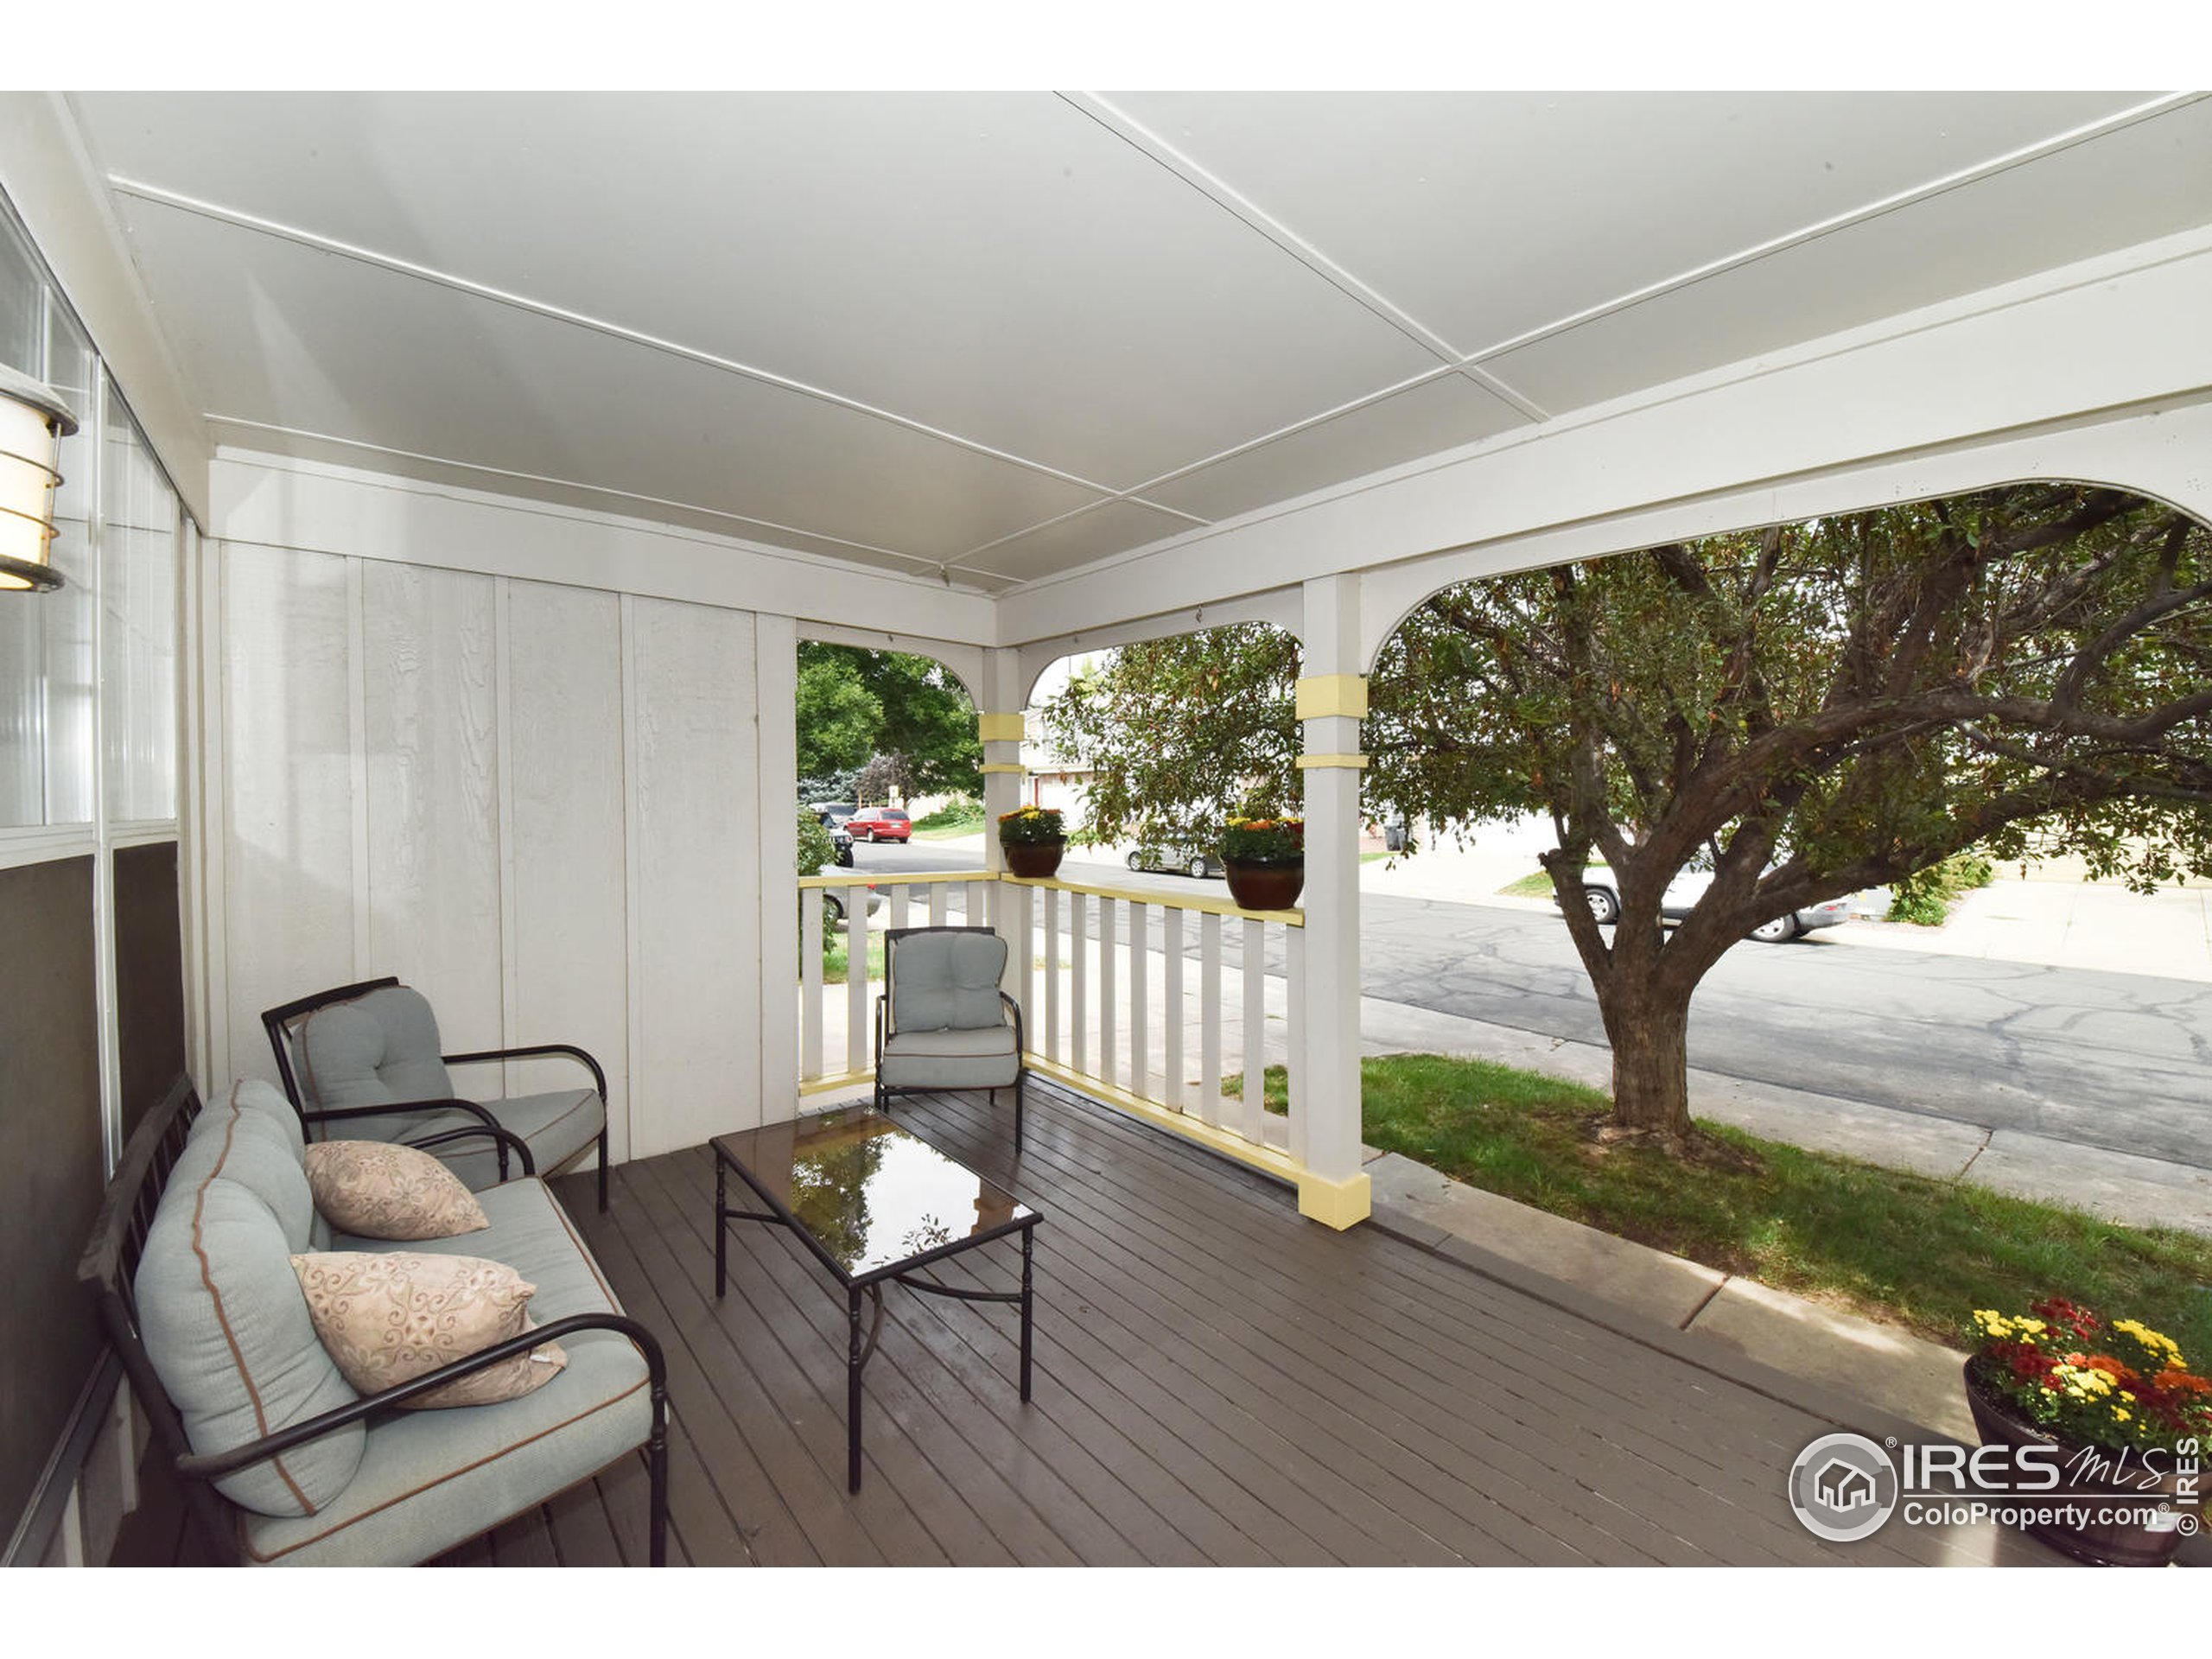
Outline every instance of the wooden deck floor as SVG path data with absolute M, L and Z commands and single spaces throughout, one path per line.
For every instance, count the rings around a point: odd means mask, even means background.
M 1287 1192 L 1088 1101 L 1035 1085 L 1020 1163 L 1010 1160 L 1010 1112 L 965 1096 L 925 1097 L 901 1107 L 901 1121 L 1039 1207 L 1036 1383 L 1032 1404 L 1018 1402 L 1014 1313 L 887 1288 L 881 1346 L 868 1368 L 865 1488 L 845 1491 L 842 1296 L 782 1229 L 733 1224 L 729 1296 L 713 1297 L 712 1160 L 702 1147 L 620 1167 L 610 1214 L 594 1211 L 588 1177 L 564 1180 L 562 1192 L 630 1311 L 660 1333 L 671 1360 L 672 1560 L 703 1565 L 1681 1564 L 2051 1560 L 2038 1546 L 1987 1529 L 1953 1535 L 1895 1524 L 1861 1545 L 1826 1546 L 1797 1525 L 1783 1495 L 1790 1460 L 1836 1421 L 1369 1226 L 1340 1236 L 1299 1218 Z M 458 1564 L 605 1563 L 643 1559 L 643 1468 L 608 1475 L 448 1558 Z M 1017 1282 L 1010 1241 L 946 1263 L 946 1281 L 1002 1290 Z

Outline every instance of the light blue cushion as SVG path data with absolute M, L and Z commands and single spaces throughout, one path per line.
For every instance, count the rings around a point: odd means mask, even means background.
M 297 1116 L 272 1085 L 256 1080 L 240 1080 L 229 1093 L 206 1105 L 191 1128 L 188 1146 L 171 1174 L 168 1190 L 174 1190 L 180 1181 L 201 1179 L 219 1160 L 222 1178 L 245 1185 L 263 1200 L 276 1220 L 289 1249 L 304 1249 L 311 1238 L 316 1213 L 302 1161 L 303 1146 Z M 272 1100 L 281 1115 L 268 1109 Z
M 546 1176 L 594 1145 L 605 1121 L 605 1106 L 594 1089 L 579 1089 L 485 1102 L 503 1127 L 521 1137 L 529 1147 L 537 1173 Z M 481 1138 L 435 1149 L 463 1182 L 474 1190 L 488 1187 L 499 1182 L 495 1150 L 489 1140 Z M 510 1175 L 520 1174 L 519 1165 L 511 1159 Z M 404 1138 L 416 1139 L 418 1132 L 410 1131 Z
M 304 1134 L 299 1114 L 273 1083 L 257 1078 L 241 1079 L 234 1084 L 229 1099 L 235 1106 L 267 1118 L 280 1129 L 296 1158 L 304 1152 Z
M 1003 1019 L 998 989 L 1007 959 L 1007 941 L 994 933 L 963 931 L 923 931 L 889 938 L 886 976 L 889 984 L 891 1029 L 898 1033 L 983 1027 L 998 1024 Z
M 409 987 L 383 987 L 355 999 L 315 1009 L 301 1026 L 295 1046 L 300 1088 L 309 1109 L 334 1109 L 454 1097 L 454 1092 L 442 1059 L 435 1016 L 426 998 Z
M 484 1103 L 500 1125 L 525 1141 L 537 1173 L 548 1174 L 594 1144 L 605 1120 L 604 1104 L 594 1090 L 563 1090 Z M 480 1126 L 474 1116 L 456 1110 L 386 1116 L 374 1115 L 321 1126 L 328 1137 L 414 1142 L 447 1130 Z M 429 1147 L 474 1192 L 499 1182 L 495 1146 L 486 1136 Z M 510 1156 L 509 1179 L 521 1173 L 519 1162 Z
M 1003 1020 L 988 1028 L 900 1032 L 887 1037 L 878 1063 L 878 1075 L 884 1087 L 896 1089 L 961 1089 L 1007 1087 L 1017 1082 L 1021 1065 L 1011 1025 Z
M 304 1177 L 278 1123 L 232 1096 L 206 1109 L 172 1172 L 142 1254 L 135 1292 L 143 1340 L 195 1452 L 224 1452 L 356 1400 L 317 1336 L 289 1258 L 313 1239 L 316 1222 Z M 365 1450 L 365 1432 L 358 1424 L 226 1478 L 217 1488 L 243 1508 L 271 1516 L 310 1516 L 347 1488 Z
M 491 1405 L 393 1414 L 371 1428 L 358 1472 L 337 1501 L 310 1519 L 248 1518 L 245 1535 L 250 1559 L 265 1564 L 330 1566 L 427 1560 L 575 1484 L 647 1439 L 652 1422 L 645 1362 L 626 1338 L 595 1331 L 560 1338 L 569 1363 L 554 1380 L 522 1398 Z M 540 1325 L 572 1313 L 621 1310 L 561 1209 L 540 1181 L 518 1180 L 479 1193 L 491 1228 L 451 1239 L 412 1242 L 409 1250 L 482 1256 L 511 1265 L 537 1287 L 529 1313 Z M 389 1249 L 388 1243 L 334 1234 L 333 1249 Z

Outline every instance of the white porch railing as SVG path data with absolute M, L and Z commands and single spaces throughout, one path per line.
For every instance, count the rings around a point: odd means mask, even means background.
M 887 930 L 914 925 L 995 925 L 993 898 L 1000 878 L 989 872 L 957 871 L 887 875 L 823 875 L 800 879 L 800 1065 L 802 1095 L 849 1088 L 873 1078 L 872 1007 L 878 976 L 870 961 L 869 940 Z M 847 979 L 843 987 L 825 986 L 823 969 L 825 892 L 836 892 L 846 908 Z M 869 915 L 871 893 L 886 899 L 880 913 Z
M 802 879 L 800 1037 L 802 1093 L 851 1089 L 871 1080 L 873 1001 L 878 988 L 867 944 L 887 927 L 957 923 L 996 927 L 1010 942 L 1007 988 L 1022 1007 L 1028 1064 L 1033 1072 L 1055 1078 L 1282 1179 L 1294 1181 L 1304 1162 L 1300 1051 L 1288 1013 L 1298 1006 L 1305 967 L 1302 912 L 1244 912 L 1225 898 L 964 872 L 899 875 L 824 875 Z M 824 985 L 821 966 L 825 890 L 846 899 L 848 976 L 845 986 Z M 1267 1113 L 1262 1081 L 1268 1064 L 1283 1065 L 1288 1079 L 1288 1116 Z M 888 900 L 874 918 L 866 914 L 870 886 Z

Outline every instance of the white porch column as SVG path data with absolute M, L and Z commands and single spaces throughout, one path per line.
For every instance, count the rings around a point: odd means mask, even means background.
M 1027 686 L 1021 683 L 1019 652 L 998 647 L 986 653 L 978 724 L 984 757 L 982 768 L 986 869 L 1001 873 L 1006 868 L 1003 850 L 997 840 L 997 819 L 1021 806 L 1025 775 L 1020 757 Z
M 1302 677 L 1298 683 L 1296 712 L 1301 722 L 1306 873 L 1303 896 L 1306 951 L 1302 1013 L 1304 1151 L 1298 1201 L 1301 1213 L 1340 1230 L 1357 1224 L 1370 1213 L 1370 1180 L 1362 1166 L 1359 1000 L 1359 868 L 1360 722 L 1368 704 L 1361 650 L 1361 577 L 1344 575 L 1308 580 L 1303 588 Z
M 997 834 L 998 817 L 1021 806 L 1026 775 L 1020 756 L 1025 728 L 1024 705 L 1027 690 L 1018 650 L 995 647 L 985 653 L 978 725 L 984 756 L 982 766 L 986 870 L 1002 874 L 1007 867 Z M 1029 987 L 1019 982 L 1019 969 L 1025 958 L 1023 944 L 1016 938 L 1016 914 L 1026 915 L 1014 902 L 1014 890 L 993 885 L 989 913 L 992 924 L 1008 943 L 1001 989 L 1026 1003 Z
M 789 966 L 798 959 L 798 925 L 793 886 L 798 865 L 796 813 L 791 798 L 797 766 L 796 701 L 797 625 L 788 617 L 762 614 L 756 620 L 755 696 L 759 734 L 757 800 L 782 806 L 783 810 L 762 810 L 759 839 L 760 925 L 760 1122 L 781 1122 L 796 1117 L 799 1098 L 797 985 Z

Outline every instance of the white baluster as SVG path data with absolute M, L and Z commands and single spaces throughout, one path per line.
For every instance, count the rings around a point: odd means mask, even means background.
M 1217 1127 L 1223 1123 L 1222 1088 L 1222 1018 L 1223 1004 L 1222 917 L 1209 911 L 1201 915 L 1201 1074 L 1198 1107 L 1203 1121 Z
M 802 1020 L 801 1079 L 810 1081 L 823 1076 L 824 1035 L 823 983 L 822 965 L 825 906 L 823 889 L 809 888 L 801 892 L 801 1008 Z
M 1014 995 L 1021 1011 L 1026 1040 L 1033 1047 L 1037 1040 L 1034 985 L 1035 948 L 1033 929 L 1033 899 L 1035 890 L 1024 887 L 1010 889 L 1016 942 L 1014 966 L 1015 982 Z
M 1294 1163 L 1304 1168 L 1306 1160 L 1306 1120 L 1303 1110 L 1306 1075 L 1302 1021 L 1296 1015 L 1303 1007 L 1303 983 L 1306 969 L 1304 927 L 1286 925 L 1284 931 L 1287 957 L 1287 1007 L 1291 1013 L 1286 1023 L 1285 1063 L 1287 1075 L 1288 1150 Z
M 1243 1065 L 1241 1134 L 1255 1144 L 1264 1142 L 1264 1077 L 1266 1062 L 1264 924 L 1247 917 L 1243 923 Z
M 1185 912 L 1179 906 L 1167 906 L 1162 912 L 1165 1039 L 1163 1088 L 1160 1098 L 1172 1109 L 1180 1112 L 1186 1109 L 1183 1074 L 1183 1043 L 1185 1018 L 1183 940 Z
M 869 1023 L 868 945 L 870 932 L 866 888 L 849 889 L 851 898 L 847 906 L 848 956 L 848 1029 L 847 1033 L 848 1071 L 859 1074 L 872 1065 L 872 1030 Z
M 1149 1041 L 1149 952 L 1147 947 L 1151 906 L 1133 902 L 1129 906 L 1129 947 L 1130 1040 L 1129 1091 L 1141 1099 L 1155 1098 L 1151 1088 Z
M 1070 1069 L 1078 1075 L 1088 1075 L 1089 895 L 1071 892 L 1070 938 L 1072 981 L 1071 997 L 1071 1046 Z
M 1059 976 L 1061 959 L 1059 925 L 1060 892 L 1054 888 L 1043 889 L 1045 938 L 1044 1040 L 1039 1052 L 1054 1061 L 1061 1060 Z
M 1119 949 L 1116 900 L 1101 896 L 1099 903 L 1099 938 L 1100 996 L 1098 1077 L 1111 1088 L 1119 1075 L 1117 1042 L 1116 957 Z

